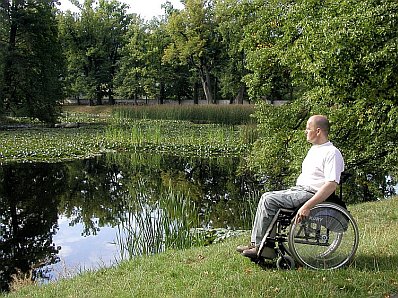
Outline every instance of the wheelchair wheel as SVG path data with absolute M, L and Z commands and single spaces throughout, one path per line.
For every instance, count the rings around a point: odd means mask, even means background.
M 283 270 L 293 270 L 295 267 L 295 262 L 293 258 L 287 255 L 283 255 L 278 258 L 276 264 L 277 268 Z
M 321 203 L 311 209 L 309 217 L 298 224 L 293 223 L 290 227 L 288 240 L 289 250 L 294 258 L 303 265 L 315 269 L 337 269 L 349 263 L 353 258 L 358 247 L 359 237 L 358 228 L 353 218 L 347 210 L 337 204 L 331 203 Z

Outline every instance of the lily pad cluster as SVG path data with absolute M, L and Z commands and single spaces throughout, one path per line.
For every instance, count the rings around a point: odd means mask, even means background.
M 60 122 L 67 123 L 71 121 L 82 124 L 77 127 L 69 128 L 52 128 L 34 125 L 26 127 L 0 130 L 1 145 L 0 150 L 0 163 L 17 162 L 57 162 L 67 160 L 88 158 L 111 150 L 120 151 L 144 151 L 176 154 L 186 156 L 238 156 L 248 151 L 251 145 L 243 136 L 247 133 L 242 133 L 243 126 L 231 126 L 215 124 L 197 124 L 187 121 L 161 120 L 137 120 L 106 117 L 99 117 L 91 115 L 78 115 L 64 114 Z

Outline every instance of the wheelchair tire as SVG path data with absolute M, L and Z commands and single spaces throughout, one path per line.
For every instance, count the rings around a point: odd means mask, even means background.
M 282 255 L 284 256 L 281 256 L 277 259 L 276 264 L 277 268 L 281 270 L 291 270 L 295 269 L 295 262 L 293 258 L 287 255 Z
M 353 218 L 346 209 L 336 204 L 326 202 L 317 205 L 311 209 L 309 217 L 298 224 L 293 223 L 290 227 L 288 239 L 289 250 L 292 255 L 298 262 L 307 267 L 314 269 L 336 269 L 348 264 L 352 261 L 358 246 L 359 238 L 358 228 Z

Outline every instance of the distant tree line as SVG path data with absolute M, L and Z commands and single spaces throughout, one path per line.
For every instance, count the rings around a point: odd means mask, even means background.
M 72 1 L 79 9 L 78 13 L 58 11 L 54 0 L 5 0 L 0 3 L 0 63 L 1 111 L 51 118 L 56 111 L 56 104 L 66 96 L 77 97 L 83 96 L 93 104 L 101 104 L 105 96 L 113 104 L 115 96 L 126 99 L 151 98 L 161 102 L 165 99 L 179 100 L 184 99 L 205 99 L 210 103 L 216 103 L 218 99 L 226 99 L 240 104 L 245 99 L 287 100 L 292 101 L 309 92 L 315 96 L 320 95 L 334 102 L 336 98 L 330 92 L 331 86 L 341 90 L 338 95 L 347 90 L 355 90 L 369 95 L 368 88 L 374 92 L 382 86 L 388 91 L 392 90 L 391 82 L 396 74 L 396 32 L 396 5 L 394 1 L 301 1 L 273 0 L 269 1 L 251 0 L 185 0 L 183 10 L 176 10 L 167 0 L 163 6 L 165 15 L 146 21 L 128 10 L 128 6 L 115 0 L 100 0 Z M 362 60 L 356 69 L 351 62 L 359 54 Z M 387 47 L 377 55 L 373 55 L 376 47 Z M 371 78 L 373 86 L 365 85 Z

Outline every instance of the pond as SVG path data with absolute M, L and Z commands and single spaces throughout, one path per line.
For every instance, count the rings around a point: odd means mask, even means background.
M 168 234 L 172 235 L 171 247 L 175 248 L 198 239 L 185 232 L 178 235 L 178 231 L 196 228 L 223 228 L 229 231 L 250 228 L 253 215 L 252 211 L 258 197 L 259 184 L 249 175 L 238 174 L 239 165 L 242 160 L 236 157 L 210 158 L 180 157 L 167 155 L 140 153 L 110 153 L 96 158 L 60 163 L 32 163 L 4 165 L 0 167 L 0 286 L 4 291 L 17 268 L 22 272 L 28 272 L 32 269 L 35 278 L 44 282 L 70 276 L 82 271 L 117 264 L 120 260 L 143 254 L 157 253 L 170 246 L 164 240 Z

